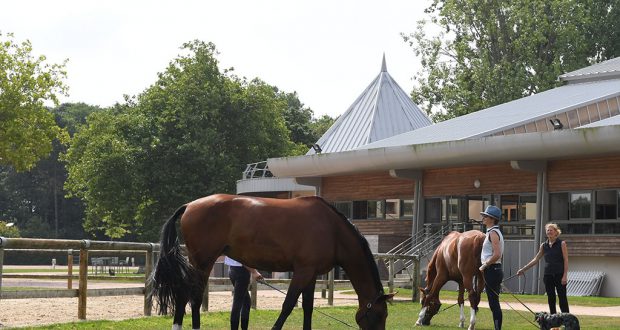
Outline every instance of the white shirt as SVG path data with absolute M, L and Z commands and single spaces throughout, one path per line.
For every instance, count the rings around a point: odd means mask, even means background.
M 237 261 L 233 259 L 228 257 L 229 256 L 225 256 L 224 264 L 230 266 L 234 266 L 239 267 L 243 266 L 242 264 Z
M 483 243 L 483 246 L 481 254 L 481 262 L 484 263 L 493 256 L 493 248 L 492 243 L 489 238 L 489 233 L 493 231 L 497 233 L 499 237 L 500 241 L 500 256 L 504 256 L 503 255 L 504 249 L 504 241 L 503 236 L 500 230 L 499 231 L 499 226 L 494 226 L 489 228 L 486 233 L 486 237 Z M 501 264 L 501 257 L 494 263 Z

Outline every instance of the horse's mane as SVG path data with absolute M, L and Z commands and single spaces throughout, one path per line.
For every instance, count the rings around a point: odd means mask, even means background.
M 343 214 L 334 206 L 329 203 L 322 198 L 318 196 L 316 196 L 318 200 L 322 201 L 326 205 L 332 210 L 343 220 L 347 227 L 351 229 L 355 234 L 358 239 L 363 251 L 365 256 L 370 264 L 376 264 L 373 256 L 367 241 L 364 237 L 348 218 Z M 378 270 L 378 267 L 374 266 L 376 267 L 371 267 L 371 274 L 374 280 L 377 290 L 383 295 L 383 286 L 381 283 Z

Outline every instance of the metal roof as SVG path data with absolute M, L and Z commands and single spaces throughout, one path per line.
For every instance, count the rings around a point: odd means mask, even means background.
M 604 119 L 585 125 L 578 127 L 578 129 L 584 128 L 597 127 L 607 126 L 616 125 L 620 125 L 620 116 L 618 115 Z
M 533 160 L 545 160 L 613 154 L 620 152 L 620 125 L 575 129 L 495 136 L 455 141 L 354 150 L 336 153 L 277 158 L 269 158 L 268 163 L 269 168 L 277 177 L 317 177 L 399 169 L 421 169 L 439 167 L 447 167 L 493 163 L 504 161 Z
M 383 57 L 381 71 L 378 75 L 348 109 L 325 133 L 317 142 L 323 153 L 339 152 L 349 150 L 402 133 L 410 131 L 433 124 L 428 117 L 410 98 L 394 80 L 386 70 L 385 54 Z M 306 155 L 315 154 L 315 150 L 311 148 Z
M 369 149 L 376 148 L 461 140 L 475 138 L 484 137 L 540 119 L 607 98 L 620 95 L 620 79 L 593 82 L 567 85 L 472 113 L 409 132 L 398 135 L 373 143 L 360 146 L 356 149 Z
M 605 61 L 580 69 L 560 75 L 558 79 L 572 83 L 576 83 L 606 79 L 615 79 L 620 78 L 620 57 Z

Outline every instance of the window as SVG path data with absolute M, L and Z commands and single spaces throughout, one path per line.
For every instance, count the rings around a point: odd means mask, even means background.
M 616 190 L 607 190 L 603 191 L 595 191 L 595 219 L 617 219 L 617 211 L 618 195 Z
M 553 222 L 567 220 L 569 219 L 568 212 L 569 208 L 568 207 L 568 193 L 552 193 L 549 195 L 550 211 L 550 220 Z
M 527 196 L 519 196 L 519 203 L 518 216 L 519 220 L 534 221 L 536 220 L 536 208 L 537 204 L 535 195 L 531 195 Z
M 458 221 L 459 219 L 459 199 L 457 198 L 448 198 L 447 201 L 447 216 L 450 221 Z
M 400 208 L 401 204 L 399 199 L 389 199 L 385 201 L 385 218 L 388 219 L 397 219 L 400 217 L 401 211 L 400 213 Z
M 503 220 L 509 222 L 518 220 L 517 215 L 517 207 L 519 196 L 517 195 L 501 195 L 501 207 L 503 218 Z
M 346 202 L 336 202 L 333 204 L 335 208 L 348 218 L 351 218 L 351 214 L 352 202 L 348 201 L 344 201 Z
M 442 210 L 443 200 L 440 198 L 430 198 L 425 200 L 425 219 L 424 223 L 440 223 L 442 218 Z
M 366 201 L 353 201 L 353 219 L 367 219 L 368 217 L 368 202 Z
M 571 193 L 570 206 L 570 219 L 586 219 L 591 217 L 591 203 L 592 205 L 591 197 L 591 193 Z
M 401 209 L 400 217 L 403 218 L 408 218 L 412 219 L 414 216 L 414 202 L 411 198 L 406 200 L 401 200 Z
M 380 219 L 384 218 L 384 208 L 383 210 L 384 201 L 380 200 L 372 200 L 367 202 L 368 207 L 367 216 L 368 219 Z

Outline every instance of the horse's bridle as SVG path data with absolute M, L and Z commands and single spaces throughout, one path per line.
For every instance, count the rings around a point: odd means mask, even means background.
M 368 318 L 368 314 L 372 307 L 379 299 L 381 297 L 385 294 L 380 292 L 378 296 L 374 298 L 374 300 L 366 304 L 366 309 L 363 315 L 358 319 L 357 315 L 356 317 L 356 322 L 359 324 L 363 319 Z

